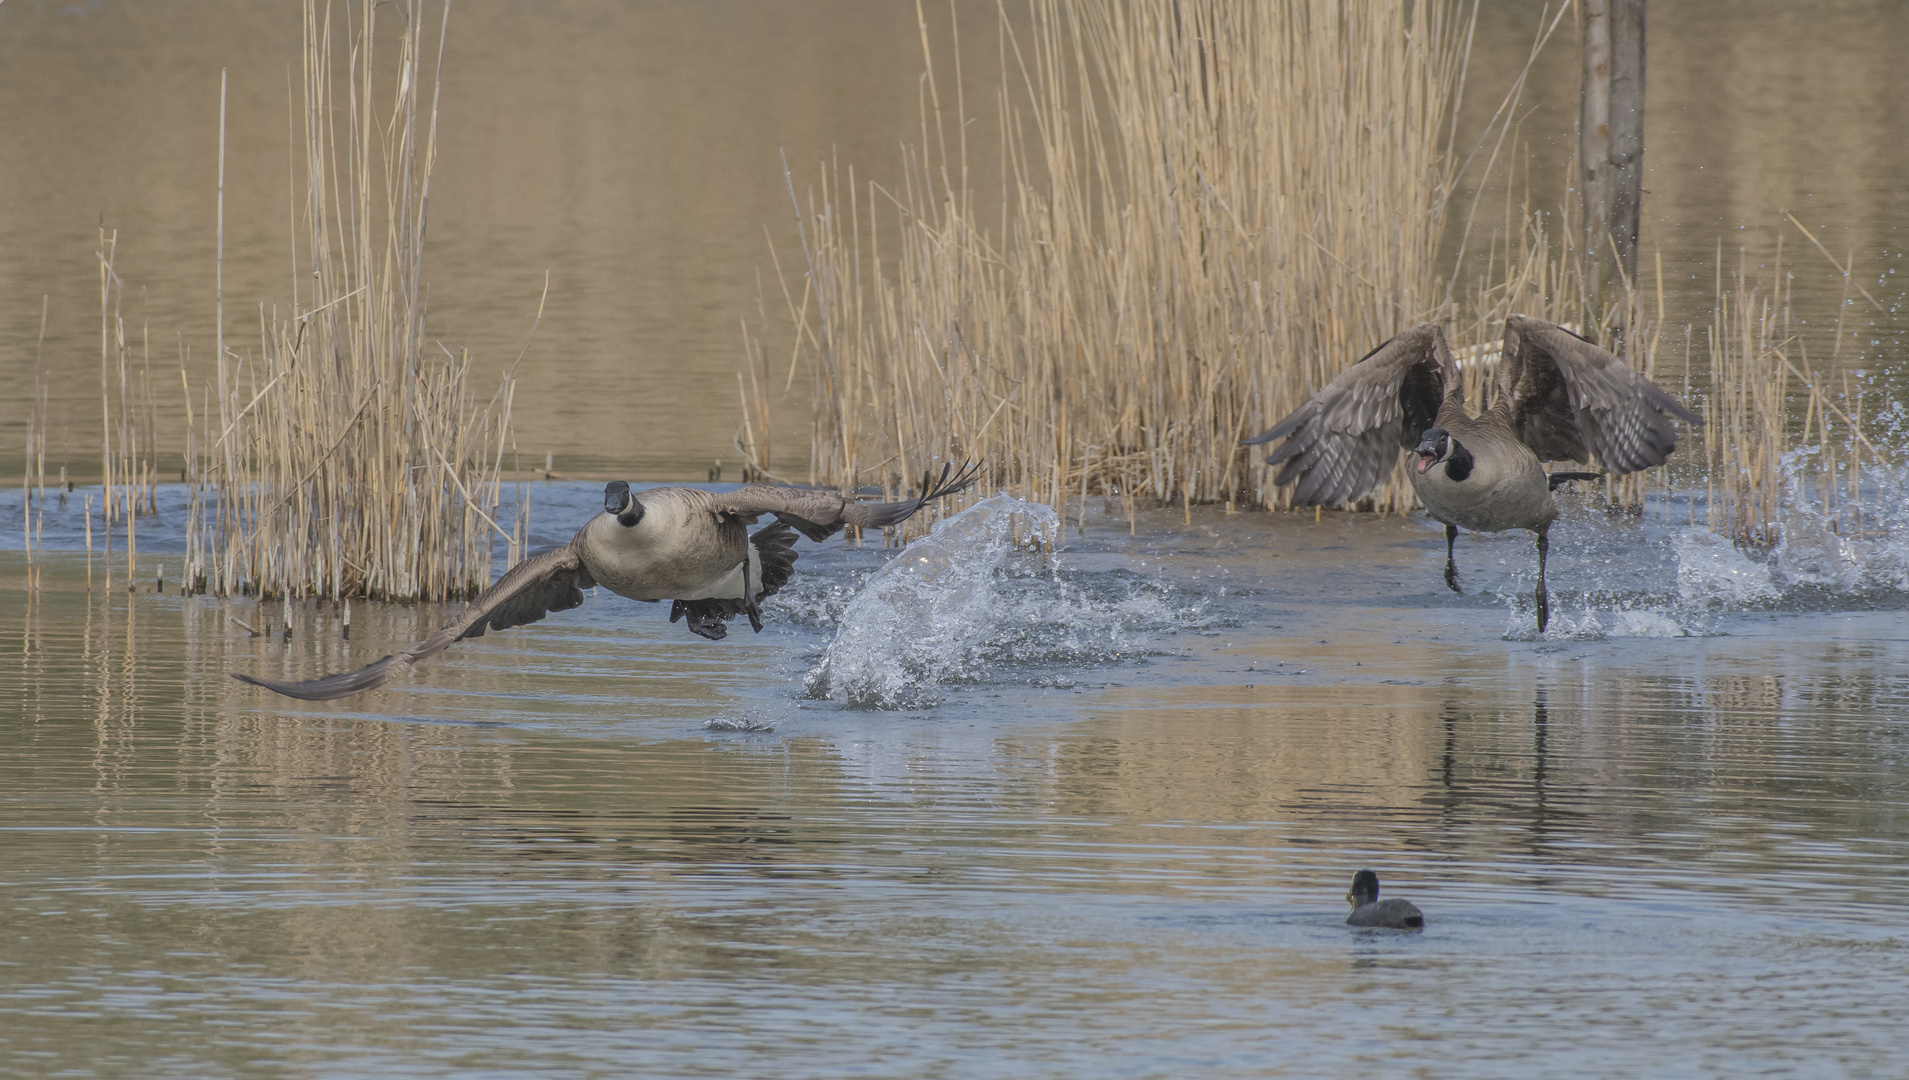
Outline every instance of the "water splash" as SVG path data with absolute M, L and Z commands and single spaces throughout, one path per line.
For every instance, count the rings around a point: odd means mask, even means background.
M 1864 465 L 1858 472 L 1856 487 L 1861 501 L 1826 499 L 1816 485 L 1807 481 L 1814 447 L 1792 453 L 1784 462 L 1786 479 L 1780 540 L 1771 557 L 1781 584 L 1807 587 L 1816 593 L 1845 594 L 1909 591 L 1909 466 Z
M 1677 599 L 1651 595 L 1626 598 L 1588 596 L 1582 608 L 1565 611 L 1555 596 L 1550 622 L 1542 635 L 1536 631 L 1534 608 L 1527 597 L 1522 603 L 1511 602 L 1502 639 L 1512 641 L 1580 642 L 1627 638 L 1707 637 L 1717 635 L 1713 617 Z
M 990 498 L 943 522 L 872 575 L 840 610 L 835 636 L 804 681 L 808 694 L 861 708 L 902 709 L 938 705 L 947 685 L 995 680 L 1008 672 L 1034 686 L 1065 689 L 1075 681 L 1057 666 L 1122 660 L 1147 655 L 1154 635 L 1201 627 L 1214 619 L 1200 604 L 1180 604 L 1167 586 L 1127 571 L 1071 577 L 1062 574 L 1052 555 L 1031 552 L 1031 539 L 1050 544 L 1060 525 L 1053 508 L 1003 495 Z M 843 589 L 837 587 L 802 604 L 809 619 L 827 620 Z
M 1526 579 L 1500 593 L 1508 611 L 1505 640 L 1587 641 L 1623 637 L 1708 636 L 1722 632 L 1720 620 L 1738 611 L 1819 611 L 1901 606 L 1909 589 L 1909 466 L 1866 464 L 1857 478 L 1860 500 L 1818 490 L 1808 447 L 1787 458 L 1778 543 L 1770 549 L 1746 549 L 1704 527 L 1640 523 L 1626 530 L 1577 530 L 1554 545 L 1552 618 L 1546 634 L 1538 635 Z M 1585 583 L 1581 591 L 1558 587 L 1562 581 Z M 1846 470 L 1838 482 L 1850 484 Z
M 1677 588 L 1680 599 L 1690 605 L 1737 607 L 1770 603 L 1780 594 L 1768 564 L 1752 560 L 1727 538 L 1697 526 L 1677 531 L 1673 543 L 1677 558 Z

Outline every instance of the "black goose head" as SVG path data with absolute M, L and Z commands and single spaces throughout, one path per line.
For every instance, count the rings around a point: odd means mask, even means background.
M 1375 872 L 1368 870 L 1360 870 L 1356 875 L 1347 896 L 1349 903 L 1355 908 L 1376 902 L 1379 892 L 1379 883 Z
M 605 512 L 616 516 L 619 524 L 625 528 L 634 527 L 642 518 L 644 514 L 643 505 L 633 497 L 627 482 L 618 480 L 606 484 L 604 506 Z
M 1416 467 L 1417 473 L 1424 474 L 1435 464 L 1444 463 L 1446 475 L 1453 481 L 1462 482 L 1471 474 L 1474 464 L 1474 459 L 1470 452 L 1443 429 L 1432 428 L 1425 431 L 1415 451 L 1418 456 Z

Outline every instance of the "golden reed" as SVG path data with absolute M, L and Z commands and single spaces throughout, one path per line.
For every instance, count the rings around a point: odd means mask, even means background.
M 982 458 L 994 484 L 1058 506 L 1083 493 L 1162 502 L 1275 501 L 1266 473 L 1236 440 L 1296 406 L 1349 358 L 1442 307 L 1434 258 L 1454 171 L 1451 118 L 1470 36 L 1456 4 L 1289 0 L 1189 6 L 1164 0 L 1032 0 L 1030 28 L 1016 32 L 1002 11 L 1001 178 L 981 180 L 968 171 L 969 110 L 958 72 L 947 98 L 931 66 L 925 81 L 922 144 L 908 151 L 900 186 L 857 185 L 853 172 L 825 171 L 801 216 L 802 280 L 783 284 L 815 403 L 811 482 L 893 488 L 935 459 Z M 984 221 L 978 190 L 999 192 L 998 221 Z M 1389 506 L 1407 497 L 1400 486 L 1379 496 Z M 741 447 L 760 469 L 761 442 Z
M 191 484 L 186 582 L 193 589 L 225 594 L 438 599 L 473 594 L 489 583 L 494 542 L 501 537 L 515 560 L 523 541 L 523 515 L 499 522 L 501 473 L 508 442 L 513 382 L 509 375 L 488 395 L 477 390 L 470 358 L 426 339 L 422 265 L 437 117 L 437 89 L 446 14 L 429 27 L 422 2 L 320 5 L 306 0 L 302 67 L 304 196 L 293 232 L 295 274 L 288 311 L 259 309 L 256 342 L 245 352 L 225 342 L 222 317 L 214 387 L 203 392 L 187 442 Z M 400 22 L 395 59 L 374 53 L 374 19 Z M 384 91 L 378 74 L 396 82 Z
M 1228 5 L 1185 5 L 1166 0 L 1030 0 L 1025 21 L 998 10 L 1004 83 L 996 95 L 1001 177 L 983 180 L 970 173 L 970 111 L 956 53 L 952 94 L 943 93 L 919 4 L 925 61 L 921 132 L 896 186 L 857 182 L 854 170 L 830 165 L 803 201 L 789 176 L 802 250 L 794 273 L 778 265 L 794 340 L 788 380 L 772 377 L 762 336 L 747 337 L 738 447 L 755 473 L 768 470 L 769 396 L 807 374 L 813 410 L 809 483 L 894 490 L 933 459 L 984 459 L 988 484 L 1059 506 L 1094 494 L 1117 498 L 1130 517 L 1138 502 L 1285 505 L 1267 467 L 1236 441 L 1293 410 L 1336 373 L 1401 328 L 1429 318 L 1448 325 L 1476 402 L 1483 402 L 1505 315 L 1518 310 L 1581 330 L 1713 416 L 1667 469 L 1604 483 L 1611 506 L 1640 509 L 1648 489 L 1707 492 L 1706 523 L 1748 542 L 1769 542 L 1784 480 L 1778 465 L 1810 429 L 1826 449 L 1839 422 L 1854 453 L 1872 451 L 1847 403 L 1818 388 L 1786 300 L 1741 278 L 1726 291 L 1721 270 L 1707 367 L 1682 350 L 1681 370 L 1658 362 L 1668 346 L 1661 279 L 1588 289 L 1575 212 L 1547 218 L 1508 206 L 1473 286 L 1438 280 L 1438 247 L 1458 174 L 1454 120 L 1471 40 L 1465 5 L 1454 2 L 1345 4 L 1339 0 L 1254 0 Z M 1488 172 L 1508 141 L 1521 78 L 1477 146 L 1491 145 Z M 1401 472 L 1359 506 L 1385 512 L 1411 508 L 1413 495 Z

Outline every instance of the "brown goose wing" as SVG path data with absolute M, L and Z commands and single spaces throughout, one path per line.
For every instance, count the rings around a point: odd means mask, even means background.
M 767 485 L 752 485 L 715 496 L 710 508 L 713 512 L 751 522 L 764 513 L 772 514 L 813 541 L 824 540 L 847 524 L 866 529 L 887 527 L 902 523 L 929 502 L 964 490 L 975 481 L 980 467 L 978 461 L 956 469 L 951 462 L 943 467 L 938 478 L 932 470 L 923 475 L 918 498 L 891 502 L 867 503 L 824 490 Z
M 1295 505 L 1328 505 L 1356 499 L 1371 491 L 1396 464 L 1398 451 L 1416 446 L 1425 430 L 1431 427 L 1448 392 L 1461 393 L 1442 330 L 1434 323 L 1423 323 L 1390 339 L 1331 380 L 1321 391 L 1277 425 L 1242 443 L 1256 446 L 1283 437 L 1286 441 L 1266 459 L 1269 465 L 1284 465 L 1274 480 L 1281 485 L 1293 484 Z
M 1554 324 L 1521 315 L 1508 317 L 1497 385 L 1502 404 L 1508 402 L 1514 434 L 1542 460 L 1587 460 L 1592 453 L 1609 472 L 1622 475 L 1662 464 L 1677 446 L 1673 418 L 1700 425 L 1704 421 L 1611 353 Z
M 469 603 L 453 621 L 414 645 L 354 671 L 298 682 L 281 682 L 233 672 L 233 678 L 288 696 L 308 700 L 331 700 L 382 686 L 422 659 L 436 654 L 457 640 L 480 636 L 491 628 L 499 630 L 541 620 L 550 612 L 571 609 L 583 603 L 582 590 L 596 585 L 574 541 L 523 560 Z

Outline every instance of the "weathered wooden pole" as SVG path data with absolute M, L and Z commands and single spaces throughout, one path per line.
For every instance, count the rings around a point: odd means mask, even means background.
M 1618 286 L 1617 270 L 1635 286 L 1642 183 L 1646 0 L 1582 0 L 1585 14 L 1580 126 L 1581 188 L 1584 208 L 1586 276 L 1594 309 L 1600 304 L 1606 285 Z

